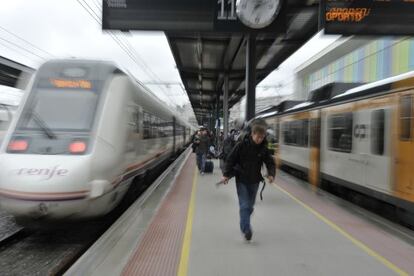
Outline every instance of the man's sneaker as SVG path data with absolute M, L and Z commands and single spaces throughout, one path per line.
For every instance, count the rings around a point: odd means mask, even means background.
M 252 238 L 252 231 L 248 231 L 244 233 L 244 236 L 246 241 L 250 241 Z

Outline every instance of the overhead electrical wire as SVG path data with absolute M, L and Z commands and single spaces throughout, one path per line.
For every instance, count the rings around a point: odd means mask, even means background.
M 114 31 L 108 31 L 108 33 L 112 39 L 138 67 L 142 71 L 151 78 L 156 80 L 160 83 L 162 83 L 161 79 L 153 72 L 141 57 L 136 51 L 130 43 L 125 37 L 117 36 Z M 97 22 L 98 25 L 101 25 L 101 16 L 84 0 L 76 0 L 87 13 L 91 16 L 93 20 Z M 175 99 L 171 95 L 164 85 L 159 85 L 164 94 L 171 102 L 165 102 L 169 105 L 172 102 L 178 105 Z M 95 1 L 92 1 L 97 8 L 103 8 L 96 5 Z M 183 88 L 180 86 L 181 90 Z
M 38 63 L 38 60 L 31 59 L 34 58 L 30 56 L 25 53 L 22 52 L 17 50 L 16 48 L 12 47 L 9 45 L 1 41 L 0 42 L 0 44 L 4 46 L 4 47 L 17 53 L 24 56 L 25 57 L 29 60 L 31 60 L 36 63 Z M 3 39 L 0 39 L 0 41 L 1 40 Z
M 30 42 L 19 36 L 3 27 L 0 26 L 0 30 L 1 29 L 6 32 L 15 37 L 28 44 L 33 48 L 44 53 L 49 56 L 55 57 L 54 55 L 42 49 Z

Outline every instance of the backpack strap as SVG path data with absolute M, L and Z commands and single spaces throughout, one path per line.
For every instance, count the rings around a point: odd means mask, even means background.
M 262 188 L 260 192 L 260 198 L 262 202 L 263 200 L 263 196 L 262 195 L 263 191 L 265 188 L 266 184 L 265 180 L 261 181 L 263 182 L 263 184 Z

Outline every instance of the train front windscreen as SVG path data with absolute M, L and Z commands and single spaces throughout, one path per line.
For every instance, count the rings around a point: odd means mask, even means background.
M 87 131 L 91 129 L 98 100 L 98 95 L 92 91 L 80 89 L 75 90 L 59 89 L 41 89 L 32 93 L 33 97 L 25 107 L 23 115 L 17 129 L 32 130 L 39 130 L 45 125 L 52 130 L 73 131 Z

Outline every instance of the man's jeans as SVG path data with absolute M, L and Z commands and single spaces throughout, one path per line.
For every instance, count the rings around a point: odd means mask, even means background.
M 250 217 L 253 212 L 256 197 L 259 186 L 259 183 L 252 184 L 236 183 L 237 192 L 239 201 L 240 224 L 240 228 L 243 234 L 244 233 L 251 231 L 250 221 Z
M 202 153 L 198 153 L 196 154 L 197 158 L 197 165 L 200 171 L 200 172 L 204 172 L 205 168 L 206 158 L 206 154 Z

